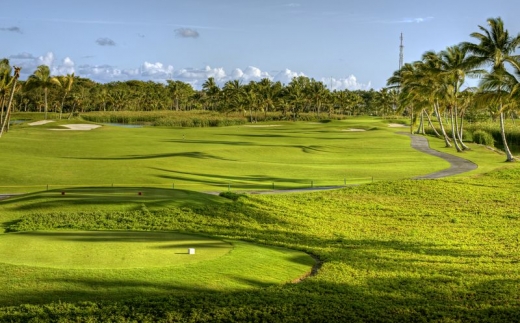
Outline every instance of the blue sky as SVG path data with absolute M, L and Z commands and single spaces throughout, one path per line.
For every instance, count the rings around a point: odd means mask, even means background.
M 417 61 L 426 50 L 439 51 L 463 41 L 471 40 L 469 34 L 478 30 L 478 25 L 486 26 L 486 18 L 502 17 L 508 30 L 515 35 L 520 32 L 520 1 L 512 0 L 429 0 L 368 0 L 360 1 L 332 0 L 264 0 L 260 1 L 234 0 L 91 0 L 87 1 L 41 0 L 3 0 L 0 15 L 0 57 L 9 58 L 12 65 L 22 66 L 22 80 L 32 73 L 39 64 L 49 65 L 54 75 L 71 73 L 100 82 L 120 81 L 135 79 L 161 82 L 171 79 L 189 82 L 197 88 L 209 77 L 214 77 L 221 84 L 230 79 L 238 79 L 245 83 L 267 77 L 276 81 L 288 82 L 294 76 L 303 75 L 322 81 L 331 89 L 380 89 L 398 67 L 400 32 L 404 35 L 404 62 Z

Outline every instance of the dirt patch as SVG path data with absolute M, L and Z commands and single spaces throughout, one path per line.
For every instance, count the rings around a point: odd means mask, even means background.
M 100 125 L 90 124 L 69 124 L 67 125 L 61 125 L 67 129 L 51 129 L 49 130 L 62 131 L 85 131 L 95 129 L 101 127 Z
M 49 123 L 56 122 L 53 120 L 40 120 L 42 121 L 31 122 L 33 123 L 28 123 L 29 126 L 34 126 L 41 125 Z
M 363 129 L 349 128 L 351 129 L 345 129 L 341 131 L 356 132 L 363 132 L 367 130 Z
M 388 127 L 396 128 L 407 127 L 409 126 L 403 124 L 391 123 L 392 124 L 388 124 Z

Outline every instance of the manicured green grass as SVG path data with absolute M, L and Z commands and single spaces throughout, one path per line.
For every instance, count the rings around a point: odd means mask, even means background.
M 169 232 L 101 231 L 35 231 L 0 235 L 0 257 L 1 261 L 8 264 L 66 269 L 115 269 L 182 266 L 188 264 L 214 259 L 225 255 L 232 250 L 232 244 L 210 238 Z M 195 248 L 196 254 L 188 255 L 188 248 Z
M 190 179 L 194 188 L 215 188 L 206 182 L 223 178 L 247 183 L 239 165 L 259 165 L 248 170 L 251 175 L 270 170 L 269 176 L 288 179 L 292 168 L 299 168 L 301 180 L 313 172 L 327 172 L 328 166 L 350 161 L 357 172 L 380 171 L 382 177 L 373 183 L 331 191 L 274 195 L 245 195 L 233 201 L 216 196 L 170 188 L 115 187 L 63 188 L 21 196 L 0 202 L 0 221 L 7 232 L 1 238 L 26 232 L 94 231 L 175 232 L 213 237 L 234 244 L 233 251 L 221 257 L 193 264 L 170 267 L 134 269 L 60 269 L 0 263 L 0 286 L 6 286 L 0 300 L 3 305 L 27 303 L 47 303 L 39 306 L 0 307 L 0 321 L 154 321 L 187 322 L 243 321 L 294 322 L 342 321 L 355 322 L 518 322 L 520 310 L 520 242 L 517 235 L 520 230 L 520 169 L 518 164 L 504 164 L 502 156 L 478 146 L 461 155 L 478 163 L 480 168 L 464 176 L 439 180 L 393 180 L 436 171 L 446 165 L 409 148 L 409 138 L 394 133 L 405 129 L 389 128 L 376 119 L 356 119 L 325 124 L 289 123 L 276 127 L 244 127 L 194 130 L 185 134 L 191 145 L 183 146 L 182 138 L 176 141 L 177 145 L 214 156 L 209 165 L 204 164 L 205 158 L 189 158 L 183 167 L 195 167 L 181 176 L 183 180 Z M 121 131 L 104 130 L 80 134 L 73 141 L 84 143 L 85 137 L 104 131 L 112 137 L 133 137 L 143 152 L 160 154 L 160 146 L 149 140 L 167 132 L 181 134 L 176 130 L 143 128 L 142 138 L 132 135 L 133 128 Z M 296 274 L 313 263 L 299 251 L 316 255 L 323 263 L 317 274 L 297 284 L 279 284 L 294 279 Z M 123 156 L 130 153 L 128 148 L 111 143 L 114 149 L 105 153 Z M 292 154 L 270 153 L 278 145 L 288 149 Z M 58 161 L 63 149 L 53 146 L 56 153 L 48 159 Z M 129 158 L 118 160 L 133 166 L 142 159 Z M 203 133 L 212 143 L 198 143 L 189 136 L 200 139 Z M 364 132 L 345 132 L 349 128 L 378 129 Z M 431 140 L 432 146 L 442 149 L 440 141 Z M 264 148 L 268 158 L 260 158 L 259 151 Z M 211 168 L 220 162 L 228 167 Z M 165 163 L 165 157 L 151 160 Z
M 10 158 L 0 161 L 0 165 L 10 171 L 0 173 L 0 190 L 7 192 L 30 192 L 61 188 L 92 186 L 138 187 L 147 186 L 204 191 L 242 190 L 275 189 L 302 187 L 342 185 L 413 177 L 448 167 L 447 163 L 437 158 L 420 153 L 410 148 L 410 138 L 394 133 L 399 130 L 388 127 L 387 123 L 373 118 L 360 118 L 326 123 L 286 122 L 216 128 L 127 128 L 106 126 L 90 131 L 49 131 L 49 129 L 68 122 L 64 121 L 33 127 L 22 125 L 13 128 L 0 142 L 0 149 Z M 352 128 L 369 130 L 362 132 L 344 131 Z

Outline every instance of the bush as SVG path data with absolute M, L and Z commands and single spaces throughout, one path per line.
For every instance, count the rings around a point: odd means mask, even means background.
M 476 130 L 473 134 L 473 142 L 474 142 L 478 144 L 494 147 L 494 140 L 493 136 L 489 133 L 482 130 Z
M 220 196 L 231 200 L 236 201 L 241 197 L 245 195 L 244 194 L 240 194 L 227 191 L 229 192 L 222 192 L 218 195 Z

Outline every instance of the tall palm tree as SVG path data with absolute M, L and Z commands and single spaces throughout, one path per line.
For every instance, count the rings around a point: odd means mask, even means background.
M 454 122 L 452 122 L 452 138 L 458 151 L 460 149 L 466 150 L 470 148 L 463 143 L 462 136 L 462 117 L 459 124 L 459 107 L 463 106 L 464 96 L 460 90 L 465 81 L 466 75 L 475 76 L 483 73 L 486 71 L 474 69 L 479 63 L 478 58 L 469 55 L 467 47 L 459 45 L 450 47 L 440 52 L 438 56 L 441 76 L 444 76 L 443 81 L 443 88 L 446 100 L 449 107 L 451 118 Z
M 34 87 L 38 88 L 42 88 L 44 93 L 44 104 L 45 120 L 47 119 L 48 109 L 48 91 L 49 87 L 53 85 L 50 69 L 47 65 L 40 65 L 32 75 L 30 75 L 27 81 L 27 85 L 31 88 Z
M 202 85 L 202 90 L 206 95 L 207 96 L 210 103 L 210 108 L 213 109 L 215 108 L 215 104 L 218 99 L 218 97 L 220 94 L 220 89 L 216 83 L 215 79 L 213 77 L 209 77 Z
M 70 74 L 69 74 L 62 76 L 51 77 L 51 83 L 61 88 L 63 93 L 63 96 L 61 102 L 59 119 L 61 120 L 62 118 L 62 114 L 64 106 L 64 103 L 67 96 L 70 92 L 72 88 L 74 81 L 74 73 Z
M 230 80 L 225 83 L 223 89 L 223 93 L 225 101 L 226 101 L 227 107 L 225 107 L 225 111 L 240 111 L 240 110 L 244 111 L 243 107 L 245 92 L 245 87 L 241 84 L 239 80 Z
M 5 117 L 1 126 L 0 133 L 0 137 L 1 137 L 4 131 L 8 126 L 10 117 L 10 112 L 13 99 L 15 90 L 16 90 L 16 83 L 19 77 L 21 68 L 15 66 L 14 69 L 14 73 L 9 100 Z
M 500 129 L 507 163 L 515 160 L 508 146 L 505 132 L 504 111 L 505 109 L 503 99 L 507 91 L 506 79 L 511 79 L 512 74 L 508 71 L 507 66 L 511 66 L 520 71 L 520 55 L 515 55 L 515 52 L 520 45 L 520 33 L 515 36 L 511 36 L 505 28 L 502 20 L 499 16 L 498 18 L 489 18 L 487 21 L 489 29 L 479 25 L 480 32 L 474 32 L 470 36 L 476 39 L 478 43 L 465 42 L 460 45 L 465 48 L 473 55 L 480 66 L 490 66 L 489 74 L 493 75 L 481 81 L 481 85 L 490 90 L 494 91 L 498 105 L 500 121 Z M 492 81 L 493 87 L 487 84 L 490 78 Z
M 306 88 L 306 91 L 307 95 L 313 104 L 316 109 L 318 118 L 320 116 L 320 112 L 321 106 L 323 102 L 329 91 L 323 83 L 324 82 L 313 80 L 315 79 L 311 79 L 310 82 Z
M 8 97 L 9 92 L 10 94 L 11 84 L 13 79 L 11 75 L 12 69 L 8 59 L 2 59 L 0 62 L 0 107 L 1 111 L 0 120 L 0 124 L 2 124 L 4 119 L 5 109 L 5 103 Z

